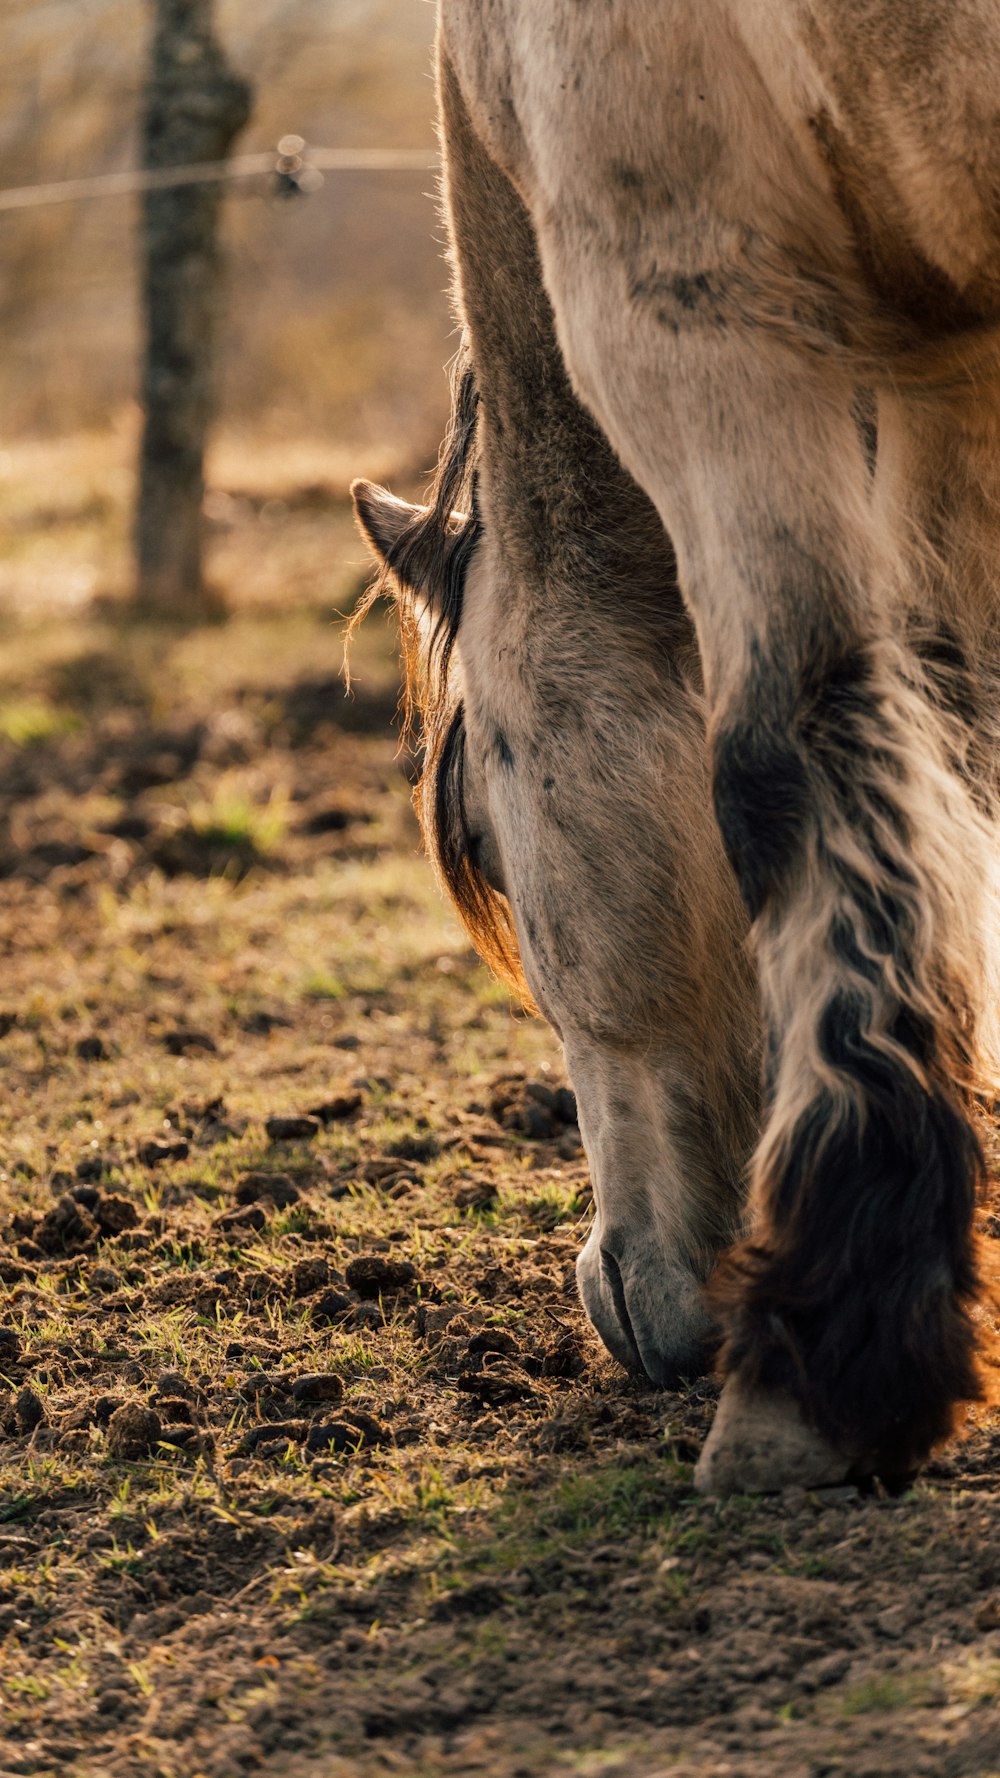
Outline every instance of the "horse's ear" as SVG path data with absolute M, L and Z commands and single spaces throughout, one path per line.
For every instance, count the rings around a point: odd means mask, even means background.
M 413 505 L 398 499 L 379 486 L 358 480 L 351 487 L 359 527 L 384 571 L 378 583 L 381 588 L 388 573 L 405 607 L 419 620 L 437 621 L 443 611 L 455 605 L 469 556 L 481 532 L 478 521 L 457 510 L 442 518 L 438 505 Z
M 365 539 L 383 567 L 391 566 L 403 540 L 427 514 L 427 508 L 400 500 L 381 487 L 363 480 L 356 480 L 351 487 L 356 516 Z

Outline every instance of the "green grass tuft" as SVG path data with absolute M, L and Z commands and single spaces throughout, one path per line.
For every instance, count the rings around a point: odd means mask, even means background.
M 31 746 L 72 732 L 80 726 L 79 718 L 72 712 L 55 706 L 43 699 L 31 697 L 0 702 L 0 736 L 18 747 Z
M 219 784 L 210 800 L 196 800 L 189 804 L 188 813 L 192 830 L 206 845 L 251 848 L 262 855 L 274 851 L 286 834 L 288 825 L 288 792 L 283 788 L 273 789 L 265 805 L 254 803 L 245 793 L 226 786 L 224 782 Z

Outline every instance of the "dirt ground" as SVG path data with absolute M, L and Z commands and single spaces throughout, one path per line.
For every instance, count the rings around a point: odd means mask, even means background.
M 115 576 L 73 582 L 66 561 L 121 561 L 123 506 L 94 500 L 88 456 L 68 454 L 42 502 L 36 462 L 3 495 L 21 552 L 8 567 L 0 660 L 0 1143 L 0 1773 L 86 1778 L 367 1778 L 371 1775 L 619 1778 L 998 1778 L 1000 1767 L 1000 1417 L 989 1412 L 902 1497 L 841 1488 L 711 1504 L 693 1494 L 690 1468 L 713 1411 L 714 1382 L 663 1395 L 630 1382 L 601 1352 L 574 1298 L 573 1261 L 591 1212 L 587 1172 L 556 1042 L 478 966 L 418 857 L 407 761 L 396 756 L 391 633 L 376 615 L 359 645 L 357 696 L 344 699 L 333 609 L 357 591 L 361 557 L 336 488 L 235 484 L 214 494 L 215 565 L 235 608 L 228 625 L 189 633 L 139 631 L 122 619 Z M 1000 1236 L 996 1197 L 981 1213 L 986 1247 Z

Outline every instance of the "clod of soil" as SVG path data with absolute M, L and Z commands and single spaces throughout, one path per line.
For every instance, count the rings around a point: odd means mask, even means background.
M 151 1139 L 141 1144 L 138 1151 L 138 1156 L 143 1165 L 153 1167 L 168 1162 L 187 1158 L 190 1151 L 188 1142 L 184 1139 L 165 1140 Z
M 163 1425 L 161 1435 L 162 1442 L 183 1449 L 204 1448 L 214 1448 L 214 1440 L 213 1435 L 203 1433 L 200 1428 L 190 1422 L 182 1421 L 178 1423 L 169 1422 Z
M 242 1017 L 239 1022 L 241 1030 L 250 1035 L 268 1036 L 272 1030 L 292 1028 L 293 1021 L 283 1014 L 275 1012 L 259 1009 Z
M 438 1304 L 420 1303 L 416 1313 L 416 1324 L 418 1333 L 432 1341 L 440 1337 L 452 1322 L 463 1319 L 462 1306 L 452 1303 Z
M 375 1416 L 363 1410 L 353 1407 L 349 1410 L 345 1410 L 342 1417 L 352 1423 L 361 1435 L 364 1444 L 371 1445 L 378 1443 L 393 1443 L 391 1430 Z
M 290 1392 L 294 1400 L 302 1402 L 338 1402 L 342 1399 L 344 1392 L 343 1380 L 339 1374 L 334 1372 L 307 1373 L 297 1378 L 292 1385 Z
M 519 1076 L 510 1075 L 501 1077 L 493 1083 L 490 1098 L 490 1111 L 504 1129 L 534 1140 L 550 1140 L 558 1138 L 577 1124 L 577 1108 L 574 1093 L 566 1086 L 553 1087 L 544 1082 L 527 1080 Z
M 103 1235 L 114 1235 L 137 1226 L 139 1222 L 138 1212 L 133 1202 L 128 1198 L 119 1194 L 99 1193 L 91 1209 Z
M 158 1395 L 169 1398 L 178 1397 L 192 1401 L 201 1392 L 179 1371 L 163 1371 L 156 1379 L 155 1388 Z
M 172 1056 L 181 1056 L 197 1052 L 216 1053 L 217 1046 L 213 1038 L 206 1032 L 181 1028 L 165 1032 L 160 1040 Z
M 114 1268 L 99 1265 L 92 1268 L 89 1274 L 88 1282 L 91 1289 L 103 1294 L 108 1294 L 116 1291 L 120 1288 L 122 1280 L 120 1275 Z
M 306 1296 L 322 1289 L 331 1282 L 331 1269 L 328 1262 L 322 1256 L 314 1256 L 295 1263 L 291 1273 L 291 1294 L 296 1298 Z
M 14 1328 L 0 1327 L 0 1368 L 17 1363 L 20 1356 L 20 1341 Z
M 376 1158 L 362 1164 L 359 1175 L 365 1182 L 387 1190 L 397 1182 L 403 1171 L 397 1161 Z
M 184 1397 L 164 1396 L 158 1396 L 158 1411 L 165 1423 L 183 1422 L 190 1425 L 194 1420 L 194 1412 L 191 1402 Z
M 496 1182 L 485 1175 L 481 1178 L 464 1179 L 456 1182 L 453 1191 L 453 1201 L 457 1208 L 465 1210 L 487 1210 L 497 1203 L 498 1193 Z
M 20 1391 L 14 1401 L 14 1415 L 18 1430 L 23 1434 L 32 1432 L 45 1418 L 45 1410 L 41 1399 L 33 1389 L 26 1385 Z
M 377 1254 L 359 1256 L 347 1265 L 346 1274 L 347 1285 L 364 1299 L 375 1300 L 382 1294 L 402 1290 L 413 1283 L 416 1277 L 415 1267 L 409 1262 L 396 1260 Z
M 531 1383 L 524 1371 L 516 1365 L 502 1362 L 482 1371 L 465 1371 L 457 1377 L 457 1386 L 459 1390 L 470 1395 L 484 1405 L 501 1406 L 526 1399 L 533 1394 Z
M 316 810 L 302 823 L 301 831 L 309 835 L 318 836 L 326 833 L 341 832 L 353 821 L 364 818 L 339 807 Z
M 506 1330 L 498 1328 L 491 1328 L 472 1336 L 468 1342 L 467 1353 L 470 1358 L 486 1354 L 513 1355 L 519 1351 L 518 1344 Z
M 586 1368 L 585 1348 L 576 1334 L 570 1333 L 565 1335 L 548 1348 L 541 1361 L 541 1373 L 544 1377 L 569 1379 L 581 1376 Z M 698 1454 L 694 1450 L 690 1461 Z
M 311 1317 L 313 1322 L 321 1324 L 337 1324 L 353 1311 L 354 1305 L 350 1296 L 336 1289 L 330 1289 L 323 1292 L 311 1306 Z
M 366 1300 L 359 1303 L 352 1309 L 349 1324 L 358 1330 L 369 1329 L 378 1329 L 385 1325 L 386 1317 L 380 1302 L 376 1300 Z
M 305 1441 L 307 1450 L 313 1453 L 331 1451 L 338 1452 L 371 1447 L 390 1441 L 387 1428 L 372 1417 L 358 1412 L 349 1420 L 336 1420 L 312 1426 Z
M 348 1119 L 359 1111 L 363 1102 L 363 1094 L 359 1091 L 337 1095 L 309 1108 L 308 1117 L 316 1119 L 325 1126 L 331 1123 Z
M 42 1252 L 51 1255 L 79 1251 L 95 1241 L 99 1232 L 97 1222 L 88 1209 L 74 1200 L 69 1194 L 64 1194 L 36 1227 L 33 1239 Z
M 286 1394 L 290 1379 L 285 1372 L 251 1369 L 241 1383 L 241 1393 L 249 1398 L 258 1398 Z
M 76 1056 L 82 1060 L 104 1060 L 108 1058 L 109 1052 L 104 1040 L 97 1033 L 86 1035 L 78 1039 L 74 1047 Z
M 107 1442 L 109 1454 L 120 1459 L 129 1460 L 143 1457 L 158 1443 L 162 1433 L 162 1423 L 157 1412 L 137 1402 L 127 1402 L 113 1411 L 108 1425 Z
M 225 1213 L 215 1219 L 214 1226 L 221 1231 L 230 1233 L 251 1232 L 259 1232 L 266 1227 L 268 1219 L 266 1212 L 258 1203 L 251 1203 L 243 1208 Z
M 96 1700 L 96 1708 L 99 1716 L 117 1718 L 122 1718 L 137 1709 L 137 1700 L 135 1696 L 120 1688 L 107 1688 L 100 1693 Z
M 249 1454 L 258 1450 L 261 1446 L 281 1441 L 296 1443 L 303 1443 L 310 1431 L 310 1422 L 301 1419 L 272 1422 L 258 1425 L 251 1428 L 245 1433 L 236 1449 L 239 1454 Z
M 319 1117 L 311 1115 L 275 1115 L 267 1118 L 265 1124 L 266 1133 L 271 1142 L 300 1141 L 312 1140 L 318 1135 L 322 1126 Z
M 121 1397 L 113 1394 L 101 1394 L 93 1402 L 93 1416 L 100 1425 L 107 1426 L 115 1412 L 124 1405 Z
M 433 1159 L 440 1153 L 440 1144 L 438 1138 L 432 1134 L 420 1136 L 405 1134 L 399 1138 L 387 1143 L 385 1151 L 387 1155 L 410 1162 L 424 1163 Z
M 237 1183 L 236 1194 L 237 1204 L 250 1206 L 268 1198 L 277 1209 L 285 1208 L 298 1201 L 300 1194 L 298 1188 L 287 1174 L 277 1172 L 251 1171 L 243 1175 Z

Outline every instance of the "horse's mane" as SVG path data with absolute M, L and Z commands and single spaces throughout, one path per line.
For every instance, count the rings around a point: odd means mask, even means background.
M 478 498 L 478 387 L 469 345 L 464 341 L 453 366 L 451 413 L 425 506 L 389 547 L 380 570 L 351 617 L 347 640 L 379 597 L 392 597 L 399 616 L 403 672 L 403 737 L 417 736 L 424 758 L 414 801 L 427 851 L 479 954 L 532 1010 L 509 904 L 479 870 L 464 799 L 465 712 L 454 683 L 452 662 L 462 614 L 467 573 L 483 531 Z

